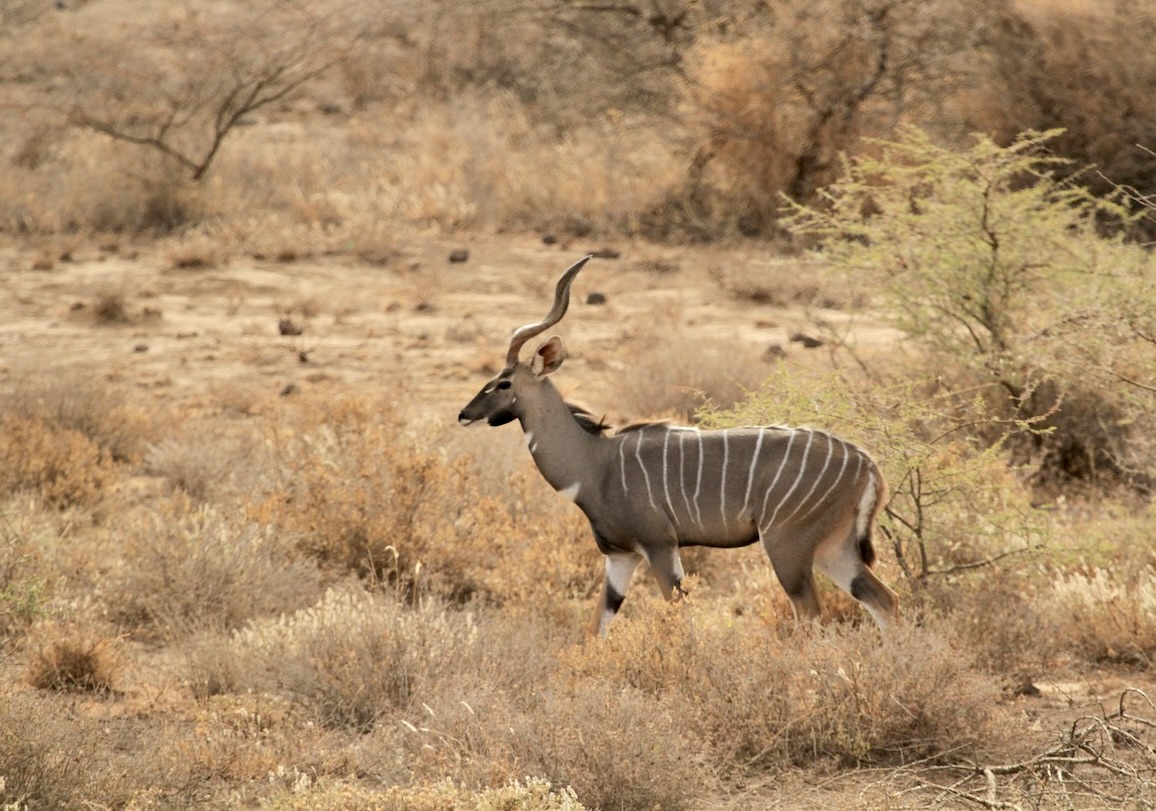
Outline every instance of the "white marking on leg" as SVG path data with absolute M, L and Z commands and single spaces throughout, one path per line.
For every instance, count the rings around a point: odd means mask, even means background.
M 572 501 L 576 501 L 576 499 L 580 490 L 580 482 L 576 482 L 565 488 L 558 490 L 559 493 Z
M 638 439 L 636 443 L 635 453 L 635 457 L 642 472 L 647 490 L 649 502 L 652 508 L 657 511 L 657 506 L 654 499 L 649 474 L 647 471 L 640 452 L 643 438 L 644 429 L 638 429 Z
M 792 512 L 783 519 L 784 523 L 790 520 L 810 499 L 828 468 L 833 452 L 833 441 L 831 436 L 827 434 L 820 434 L 828 440 L 828 453 L 823 466 L 806 495 L 800 500 Z
M 788 446 L 784 451 L 780 464 L 772 481 L 766 492 L 760 514 L 760 524 L 762 517 L 766 516 L 767 504 L 770 496 L 778 482 L 790 454 L 794 439 L 798 433 L 792 429 L 788 442 Z
M 748 482 L 742 510 L 742 513 L 746 514 L 753 482 L 753 478 L 762 444 L 764 436 L 765 429 L 760 426 L 759 431 L 758 438 L 749 469 L 748 476 Z
M 799 471 L 791 487 L 780 501 L 773 512 L 768 525 L 773 526 L 779 511 L 797 488 L 804 474 L 810 447 L 814 436 L 814 432 L 808 431 L 808 440 L 803 452 L 803 456 L 800 465 Z
M 618 553 L 605 556 L 605 589 L 625 598 L 634 572 L 642 560 L 642 556 L 631 553 Z M 611 621 L 616 617 L 617 610 L 612 610 L 607 604 L 604 608 L 599 625 L 599 634 L 605 636 Z
M 533 436 L 534 438 L 533 432 L 529 431 L 525 431 L 524 434 L 527 447 L 531 447 L 533 444 Z

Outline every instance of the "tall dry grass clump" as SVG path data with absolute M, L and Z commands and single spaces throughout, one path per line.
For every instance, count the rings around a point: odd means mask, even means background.
M 471 614 L 450 612 L 430 599 L 408 608 L 395 598 L 375 596 L 356 587 L 329 590 L 314 606 L 274 619 L 253 621 L 233 634 L 230 643 L 245 675 L 237 690 L 256 689 L 284 695 L 306 708 L 324 725 L 368 731 L 386 715 L 412 711 L 437 684 L 456 683 L 459 676 L 476 666 L 477 627 Z
M 1063 622 L 1061 631 L 1071 649 L 1089 661 L 1120 663 L 1148 669 L 1152 668 L 1156 655 L 1156 567 L 1150 565 L 1135 571 L 1120 571 L 1114 568 L 1093 568 L 1084 572 L 1073 572 L 1061 575 L 1053 586 L 1052 605 Z
M 272 528 L 230 519 L 220 510 L 206 506 L 197 507 L 180 497 L 158 504 L 155 511 L 131 513 L 118 523 L 113 537 L 122 560 L 107 576 L 105 601 L 112 616 L 124 626 L 145 637 L 173 641 L 204 633 L 224 633 L 241 627 L 252 619 L 282 614 L 313 602 L 322 592 L 322 575 L 315 565 L 295 554 L 294 539 Z

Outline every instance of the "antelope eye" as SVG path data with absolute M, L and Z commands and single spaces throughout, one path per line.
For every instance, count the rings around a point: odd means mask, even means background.
M 496 388 L 502 390 L 509 389 L 511 386 L 511 382 L 508 380 L 502 380 L 497 383 Z

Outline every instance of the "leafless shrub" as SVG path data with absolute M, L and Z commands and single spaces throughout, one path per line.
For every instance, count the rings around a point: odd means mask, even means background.
M 228 434 L 223 425 L 198 423 L 187 423 L 177 435 L 169 436 L 150 446 L 144 458 L 144 467 L 147 472 L 164 477 L 175 487 L 197 502 L 223 501 L 238 488 L 250 488 L 262 471 L 263 450 L 255 439 L 246 435 L 234 436 Z M 252 401 L 245 399 L 245 393 L 232 387 L 217 396 L 225 398 L 226 408 L 252 409 Z M 205 442 L 205 436 L 210 433 L 215 434 L 212 442 Z
M 114 774 L 101 750 L 108 740 L 99 723 L 74 712 L 65 711 L 52 697 L 25 692 L 0 696 L 0 806 L 35 811 L 42 809 L 80 807 L 88 801 L 111 802 L 127 802 L 132 790 Z M 78 764 L 86 764 L 87 768 L 77 768 Z
M 154 150 L 182 167 L 193 181 L 200 180 L 210 168 L 226 137 L 248 116 L 287 97 L 337 63 L 345 53 L 351 35 L 341 14 L 273 4 L 263 8 L 232 9 L 225 17 L 178 13 L 168 27 L 146 17 L 136 39 L 144 46 L 129 60 L 122 49 L 112 61 L 108 42 L 93 36 L 79 36 L 70 51 L 79 61 L 64 67 L 73 89 L 70 114 L 72 122 L 120 141 Z M 168 69 L 158 75 L 155 65 L 158 56 Z
M 876 629 L 840 627 L 805 629 L 783 639 L 745 623 L 710 621 L 675 607 L 659 606 L 614 632 L 605 648 L 591 649 L 570 663 L 588 678 L 631 686 L 657 695 L 676 694 L 694 708 L 693 724 L 714 749 L 714 761 L 740 771 L 781 768 L 785 764 L 806 765 L 832 761 L 843 764 L 903 762 L 921 758 L 952 758 L 957 750 L 990 742 L 994 733 L 992 706 L 998 690 L 966 661 L 941 632 L 907 626 L 881 644 Z
M 318 604 L 277 620 L 254 621 L 234 635 L 232 643 L 237 657 L 249 663 L 250 687 L 281 694 L 307 708 L 326 726 L 370 730 L 385 714 L 409 709 L 435 682 L 447 680 L 474 662 L 476 627 L 471 615 L 450 613 L 431 600 L 407 610 L 395 598 L 377 598 L 353 586 L 343 590 L 330 590 Z
M 964 802 L 967 807 L 1045 809 L 1058 807 L 1079 808 L 1143 808 L 1153 803 L 1156 771 L 1156 704 L 1142 691 L 1131 687 L 1120 694 L 1114 710 L 1102 705 L 1097 711 L 1079 718 L 1061 732 L 1056 742 L 1013 763 L 979 760 L 965 769 L 949 767 L 934 770 L 925 768 L 897 771 L 891 776 L 900 782 L 913 780 L 927 807 L 940 808 L 947 802 Z
M 111 577 L 107 599 L 113 616 L 126 625 L 165 640 L 180 639 L 199 632 L 224 631 L 240 627 L 251 619 L 290 611 L 320 594 L 320 575 L 313 565 L 292 559 L 292 541 L 271 529 L 249 524 L 236 524 L 211 507 L 191 509 L 188 503 L 178 499 L 165 508 L 127 522 L 120 530 L 125 562 Z

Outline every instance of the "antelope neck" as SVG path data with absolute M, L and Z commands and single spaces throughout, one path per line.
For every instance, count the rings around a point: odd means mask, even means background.
M 534 389 L 532 394 L 524 394 L 519 398 L 517 415 L 526 436 L 529 449 L 540 471 L 549 484 L 557 490 L 576 495 L 575 484 L 580 487 L 588 481 L 590 471 L 600 469 L 594 458 L 599 453 L 601 437 L 589 433 L 579 424 L 550 380 L 543 380 Z

